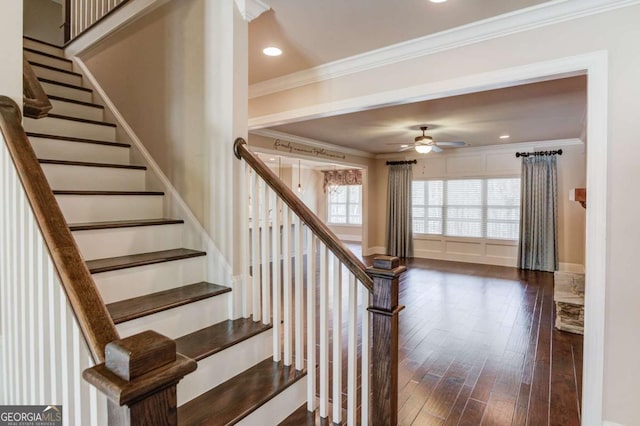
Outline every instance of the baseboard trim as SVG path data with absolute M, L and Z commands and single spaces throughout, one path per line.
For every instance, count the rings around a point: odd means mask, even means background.
M 563 272 L 567 272 L 584 274 L 585 272 L 585 267 L 583 264 L 567 263 L 560 262 L 559 265 L 559 271 Z
M 365 250 L 366 252 L 367 253 L 362 253 L 366 256 L 370 256 L 376 254 L 385 254 L 386 252 L 386 248 L 381 246 L 373 246 L 375 247 L 370 247 Z
M 603 426 L 623 426 L 625 425 L 621 424 L 613 422 L 607 421 L 603 421 Z

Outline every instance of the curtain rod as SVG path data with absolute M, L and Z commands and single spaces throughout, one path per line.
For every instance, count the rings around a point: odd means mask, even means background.
M 558 150 L 548 151 L 526 152 L 518 152 L 515 154 L 516 158 L 520 157 L 539 156 L 558 155 L 562 155 L 563 151 L 564 150 L 560 149 Z
M 388 161 L 387 160 L 386 165 L 394 165 L 413 164 L 417 164 L 417 160 L 413 159 L 415 160 L 399 161 Z

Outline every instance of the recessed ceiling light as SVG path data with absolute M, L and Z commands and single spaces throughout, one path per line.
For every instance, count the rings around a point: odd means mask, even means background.
M 442 3 L 448 1 L 446 0 L 429 0 L 433 3 Z
M 273 46 L 263 49 L 263 53 L 268 56 L 279 56 L 282 54 L 282 50 L 276 47 L 271 47 Z
M 502 135 L 498 138 L 503 139 L 509 139 L 510 137 L 510 135 L 506 134 L 504 135 Z
M 404 144 L 400 146 L 402 147 L 400 148 L 406 148 L 409 146 L 405 144 Z
M 275 161 L 276 159 L 272 157 L 272 158 L 269 159 L 269 161 Z

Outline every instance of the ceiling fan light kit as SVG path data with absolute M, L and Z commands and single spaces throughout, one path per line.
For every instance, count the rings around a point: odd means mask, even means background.
M 421 154 L 426 154 L 432 151 L 432 146 L 428 145 L 416 145 L 415 147 L 415 151 Z
M 434 141 L 433 137 L 426 135 L 425 133 L 428 128 L 427 126 L 421 126 L 420 129 L 422 131 L 422 135 L 415 137 L 413 147 L 417 153 L 422 154 L 426 154 L 432 152 L 438 153 L 443 151 L 439 145 L 445 146 L 458 147 L 467 145 L 463 142 L 442 142 Z M 401 145 L 401 151 L 403 151 L 410 148 L 409 145 Z

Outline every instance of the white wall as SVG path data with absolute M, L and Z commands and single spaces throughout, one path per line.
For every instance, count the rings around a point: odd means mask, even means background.
M 81 55 L 83 60 L 168 178 L 208 233 L 228 264 L 235 266 L 238 257 L 234 239 L 238 232 L 235 210 L 239 164 L 232 152 L 234 137 L 246 137 L 248 62 L 247 55 L 247 24 L 236 9 L 234 1 L 182 0 L 167 3 Z
M 640 38 L 640 5 L 624 8 L 532 29 L 392 64 L 250 100 L 250 114 L 252 118 L 308 107 L 328 106 L 333 102 L 421 85 L 444 87 L 452 80 L 515 67 L 599 51 L 606 51 L 608 56 L 608 109 L 607 138 L 608 142 L 607 223 L 603 223 L 607 234 L 605 351 L 603 415 L 606 420 L 628 425 L 637 425 L 640 418 L 640 370 L 628 367 L 635 365 L 640 346 L 635 325 L 640 324 L 640 311 L 637 307 L 640 296 L 640 288 L 637 284 L 637 244 L 640 239 L 640 226 L 637 219 L 640 202 L 633 194 L 633 186 L 640 178 L 637 114 L 640 109 L 640 60 L 637 43 Z M 596 135 L 589 135 L 589 144 L 600 143 Z
M 0 95 L 10 96 L 22 109 L 22 99 L 23 95 L 22 80 L 22 21 L 23 5 L 21 1 L 4 0 L 0 0 L 0 36 L 0 58 L 2 58 L 2 64 L 0 67 Z

